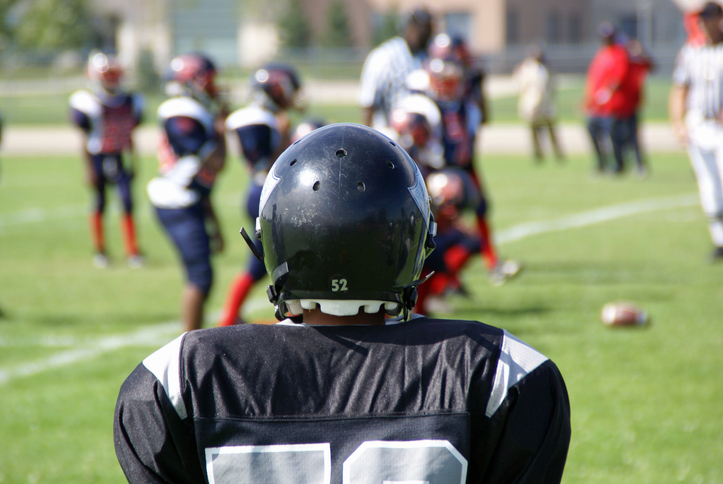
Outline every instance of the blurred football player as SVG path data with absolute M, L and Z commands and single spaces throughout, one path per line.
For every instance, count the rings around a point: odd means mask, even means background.
M 467 108 L 471 113 L 475 108 L 478 112 L 473 114 L 473 120 L 481 124 L 488 124 L 490 116 L 484 88 L 484 82 L 486 78 L 486 74 L 480 63 L 473 57 L 465 41 L 461 36 L 441 33 L 434 37 L 430 44 L 428 57 L 453 62 L 462 68 L 464 76 L 464 98 L 466 102 L 473 104 Z
M 433 17 L 427 9 L 420 7 L 415 7 L 402 15 L 400 23 L 400 35 L 386 41 L 370 52 L 366 59 L 361 73 L 359 103 L 362 108 L 362 123 L 382 131 L 389 126 L 389 117 L 392 109 L 406 92 L 405 81 L 408 74 L 414 70 L 420 68 L 427 54 L 426 50 L 433 31 Z
M 429 78 L 428 94 L 436 103 L 441 113 L 444 156 L 446 166 L 458 167 L 465 171 L 473 181 L 479 193 L 479 202 L 475 210 L 478 232 L 482 242 L 482 252 L 483 260 L 493 283 L 498 286 L 517 274 L 520 268 L 519 264 L 506 264 L 500 260 L 493 242 L 490 224 L 487 218 L 488 204 L 481 179 L 474 165 L 476 137 L 481 121 L 481 113 L 476 102 L 469 97 L 469 91 L 463 63 L 456 54 L 448 54 L 445 58 L 433 57 L 424 65 Z M 507 272 L 515 267 L 515 272 Z
M 480 253 L 482 245 L 479 234 L 464 223 L 462 216 L 467 209 L 474 210 L 479 203 L 479 192 L 468 174 L 462 169 L 455 167 L 447 167 L 430 174 L 426 179 L 426 184 L 430 198 L 430 204 L 437 227 L 435 238 L 436 249 L 425 261 L 422 277 L 430 277 L 428 281 L 418 288 L 419 297 L 414 310 L 415 313 L 427 315 L 430 311 L 428 305 L 449 293 L 458 293 L 467 294 L 459 278 L 459 273 L 473 255 Z
M 213 61 L 201 54 L 183 54 L 172 59 L 165 86 L 169 98 L 158 107 L 158 117 L 162 128 L 158 151 L 159 175 L 149 182 L 147 189 L 150 200 L 155 207 L 160 222 L 176 248 L 185 269 L 186 281 L 182 296 L 182 318 L 184 331 L 202 328 L 204 305 L 213 284 L 213 272 L 210 254 L 223 250 L 223 238 L 212 203 L 211 194 L 217 175 L 224 168 L 226 152 L 224 125 L 226 114 L 225 105 L 220 101 L 215 82 L 217 71 Z
M 514 70 L 514 77 L 519 85 L 520 91 L 518 103 L 518 110 L 520 117 L 529 125 L 533 147 L 534 160 L 539 163 L 544 159 L 544 155 L 540 137 L 546 133 L 551 146 L 558 161 L 564 161 L 564 156 L 556 132 L 556 109 L 553 97 L 553 77 L 548 65 L 542 48 L 537 44 L 532 44 L 526 48 L 526 57 Z
M 441 115 L 437 106 L 428 96 L 420 92 L 414 92 L 402 98 L 392 112 L 390 118 L 390 131 L 385 133 L 400 144 L 418 165 L 424 177 L 444 166 Z
M 236 134 L 240 144 L 240 149 L 249 172 L 250 180 L 246 201 L 246 211 L 250 221 L 255 221 L 258 216 L 259 202 L 262 187 L 269 169 L 280 153 L 289 145 L 291 133 L 288 109 L 303 109 L 300 78 L 293 67 L 285 64 L 271 64 L 255 71 L 251 77 L 252 102 L 247 106 L 232 113 L 226 121 L 226 129 Z M 219 325 L 226 326 L 241 322 L 241 309 L 249 293 L 255 284 L 266 276 L 264 265 L 252 256 L 247 267 L 231 284 Z
M 116 407 L 114 429 L 116 454 L 129 482 L 323 482 L 488 483 L 553 484 L 561 481 L 570 439 L 570 407 L 564 380 L 553 361 L 504 330 L 475 321 L 438 320 L 410 315 L 425 258 L 433 246 L 434 225 L 421 172 L 401 147 L 376 131 L 360 125 L 338 124 L 314 130 L 278 158 L 265 182 L 257 226 L 271 283 L 267 292 L 281 322 L 274 325 L 240 325 L 192 332 L 181 336 L 144 360 L 122 385 Z
M 103 220 L 106 203 L 106 185 L 116 185 L 123 205 L 122 231 L 128 265 L 135 268 L 144 265 L 138 246 L 133 213 L 132 183 L 135 173 L 132 132 L 142 122 L 144 101 L 140 94 L 123 90 L 121 86 L 123 69 L 116 56 L 95 52 L 90 55 L 86 70 L 91 83 L 90 89 L 77 91 L 70 98 L 70 121 L 83 132 L 83 157 L 86 179 L 94 194 L 94 204 L 90 217 L 91 237 L 95 252 L 94 263 L 99 268 L 107 267 L 109 263 L 106 247 Z

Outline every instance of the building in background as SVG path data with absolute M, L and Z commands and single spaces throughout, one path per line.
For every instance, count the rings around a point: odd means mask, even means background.
M 464 37 L 474 53 L 486 56 L 492 71 L 507 72 L 524 56 L 524 47 L 533 42 L 545 45 L 548 56 L 560 71 L 583 72 L 597 45 L 597 25 L 603 21 L 611 21 L 631 36 L 637 36 L 654 54 L 664 72 L 668 57 L 670 63 L 685 37 L 681 13 L 672 0 L 500 0 L 432 0 L 425 2 L 413 0 L 287 0 L 283 2 L 265 2 L 261 0 L 90 0 L 98 15 L 111 16 L 116 27 L 116 48 L 133 65 L 144 51 L 151 52 L 156 65 L 163 66 L 174 54 L 194 50 L 206 51 L 222 65 L 256 65 L 277 55 L 282 48 L 277 21 L 292 1 L 297 2 L 315 40 L 322 38 L 328 28 L 329 10 L 334 2 L 341 2 L 347 15 L 351 45 L 361 60 L 375 42 L 374 32 L 389 15 L 419 4 L 427 5 L 439 18 L 439 27 Z

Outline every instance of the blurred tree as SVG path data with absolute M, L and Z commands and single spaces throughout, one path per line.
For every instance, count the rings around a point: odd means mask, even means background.
M 0 50 L 6 47 L 11 41 L 13 34 L 13 28 L 10 22 L 11 12 L 20 0 L 0 0 Z
M 290 0 L 286 10 L 283 14 L 279 22 L 280 33 L 283 44 L 289 48 L 306 48 L 311 45 L 312 37 L 312 32 L 308 21 L 302 8 L 300 0 Z
M 100 41 L 100 37 L 94 27 L 90 13 L 85 0 L 36 0 L 31 2 L 28 9 L 18 23 L 15 32 L 14 39 L 18 46 L 30 49 L 47 50 L 86 48 L 97 46 Z
M 327 15 L 327 32 L 323 44 L 329 47 L 348 47 L 352 45 L 352 40 L 349 27 L 346 7 L 343 0 L 334 0 L 329 7 Z

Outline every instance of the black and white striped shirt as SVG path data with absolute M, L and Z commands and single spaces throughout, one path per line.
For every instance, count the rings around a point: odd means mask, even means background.
M 400 37 L 394 37 L 371 51 L 365 62 L 362 70 L 359 97 L 359 104 L 365 108 L 373 107 L 374 111 L 373 123 L 375 127 L 387 126 L 389 113 L 399 99 L 406 93 L 405 80 L 408 74 L 413 70 L 421 67 L 422 58 L 412 54 L 406 41 Z
M 723 43 L 713 45 L 707 44 L 698 46 L 690 45 L 684 46 L 679 53 L 676 61 L 676 65 L 673 75 L 674 84 L 688 87 L 689 91 L 686 103 L 686 110 L 700 119 L 714 119 L 718 117 L 722 109 L 723 95 Z

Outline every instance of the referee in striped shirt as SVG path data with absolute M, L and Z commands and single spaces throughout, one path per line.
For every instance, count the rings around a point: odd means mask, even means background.
M 687 146 L 690 159 L 697 181 L 702 208 L 708 219 L 709 229 L 715 248 L 710 258 L 710 262 L 723 261 L 723 29 L 723 10 L 717 2 L 707 2 L 699 14 L 700 26 L 706 37 L 705 41 L 699 45 L 689 43 L 682 48 L 678 56 L 673 76 L 673 85 L 670 96 L 670 115 L 676 135 Z
M 405 80 L 408 74 L 415 69 L 421 68 L 426 52 L 427 45 L 433 33 L 433 18 L 428 10 L 418 7 L 403 16 L 401 23 L 401 35 L 388 40 L 370 52 L 362 68 L 359 103 L 363 110 L 363 124 L 382 130 L 388 126 L 388 115 L 396 103 L 406 91 Z

